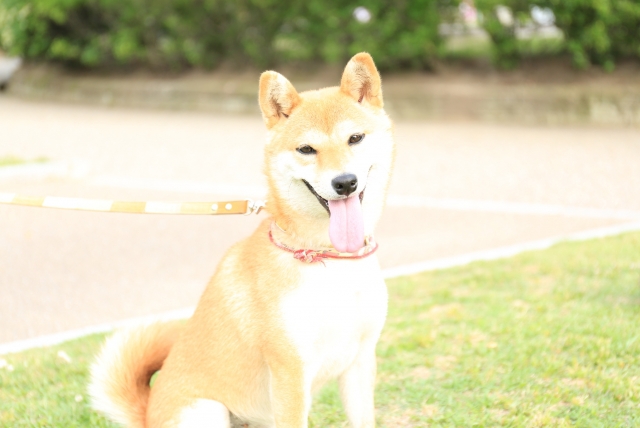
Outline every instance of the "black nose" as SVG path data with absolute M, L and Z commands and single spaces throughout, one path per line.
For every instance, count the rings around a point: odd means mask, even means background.
M 343 195 L 348 196 L 352 193 L 357 189 L 358 183 L 356 175 L 352 174 L 343 174 L 333 179 L 331 183 L 338 195 Z

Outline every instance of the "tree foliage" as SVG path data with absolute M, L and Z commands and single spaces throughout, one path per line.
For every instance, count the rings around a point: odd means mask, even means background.
M 342 63 L 356 52 L 367 51 L 373 54 L 380 68 L 430 68 L 437 59 L 442 46 L 438 30 L 443 10 L 454 8 L 460 0 L 292 0 L 0 0 L 0 49 L 31 59 L 58 61 L 67 65 L 92 68 L 142 66 L 153 69 L 212 68 L 224 61 L 266 67 L 285 61 Z M 640 0 L 475 0 L 491 39 L 495 63 L 502 68 L 512 68 L 518 65 L 521 56 L 517 36 L 519 27 L 531 24 L 530 9 L 534 6 L 553 9 L 557 25 L 564 33 L 564 48 L 579 69 L 595 63 L 611 70 L 620 58 L 640 58 Z M 515 18 L 513 24 L 506 25 L 497 17 L 496 8 L 507 6 Z M 356 19 L 353 12 L 358 7 L 366 8 L 371 19 Z
M 436 56 L 439 44 L 438 27 L 439 19 L 438 0 L 363 0 L 356 3 L 340 0 L 297 0 L 286 2 L 269 0 L 0 0 L 0 46 L 11 53 L 29 58 L 53 60 L 70 65 L 85 67 L 143 65 L 155 68 L 214 67 L 224 60 L 248 63 L 263 67 L 286 60 L 343 62 L 353 54 L 363 50 L 372 53 L 382 68 L 415 67 L 429 67 Z M 371 16 L 367 23 L 353 18 L 356 6 L 365 7 Z
M 578 68 L 585 68 L 592 64 L 598 64 L 609 70 L 613 69 L 616 61 L 625 58 L 640 58 L 640 0 L 477 0 L 476 3 L 485 16 L 484 25 L 494 44 L 495 57 L 497 64 L 507 68 L 517 65 L 519 58 L 516 48 L 516 26 L 526 24 L 530 9 L 535 6 L 551 9 L 555 16 L 555 25 L 563 31 L 565 42 L 565 48 Z M 515 18 L 514 26 L 503 26 L 496 17 L 496 10 L 499 4 L 509 7 Z

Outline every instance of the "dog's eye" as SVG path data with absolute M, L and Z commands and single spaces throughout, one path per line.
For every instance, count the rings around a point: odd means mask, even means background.
M 349 139 L 349 143 L 350 145 L 357 144 L 362 141 L 365 135 L 363 134 L 353 134 Z
M 316 153 L 316 150 L 311 147 L 312 146 L 307 145 L 303 145 L 303 146 L 297 148 L 297 151 L 300 153 L 307 155 Z

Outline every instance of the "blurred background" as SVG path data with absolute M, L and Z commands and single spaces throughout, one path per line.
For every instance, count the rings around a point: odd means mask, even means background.
M 638 78 L 640 50 L 640 3 L 635 0 L 503 0 L 329 1 L 278 1 L 170 0 L 145 1 L 89 0 L 1 0 L 0 5 L 0 49 L 6 57 L 0 64 L 0 82 L 4 86 L 22 58 L 28 64 L 13 78 L 11 92 L 18 96 L 105 104 L 256 113 L 257 72 L 276 67 L 298 82 L 299 90 L 334 84 L 347 58 L 362 50 L 372 54 L 385 77 L 388 110 L 397 117 L 494 119 L 534 123 L 572 123 L 639 124 Z
M 640 0 L 364 0 L 360 1 L 188 0 L 0 0 L 0 192 L 126 200 L 215 200 L 264 196 L 260 157 L 265 134 L 257 103 L 258 76 L 264 69 L 275 69 L 287 76 L 299 91 L 337 85 L 344 65 L 357 51 L 371 52 L 383 76 L 385 106 L 397 125 L 398 157 L 387 210 L 379 228 L 380 260 L 388 276 L 455 264 L 497 250 L 512 251 L 638 221 L 640 205 Z M 250 232 L 261 218 L 203 218 L 69 212 L 0 205 L 0 344 L 193 307 L 225 249 Z

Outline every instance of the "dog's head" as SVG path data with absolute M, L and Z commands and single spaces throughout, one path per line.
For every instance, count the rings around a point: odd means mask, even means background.
M 299 93 L 285 77 L 273 71 L 263 73 L 260 80 L 259 102 L 268 131 L 268 139 L 265 149 L 265 170 L 269 187 L 267 208 L 274 216 L 278 224 L 310 246 L 331 244 L 340 251 L 355 251 L 362 247 L 364 236 L 372 234 L 381 213 L 390 176 L 394 153 L 391 121 L 384 111 L 380 77 L 370 54 L 360 53 L 351 58 L 344 71 L 340 86 Z

